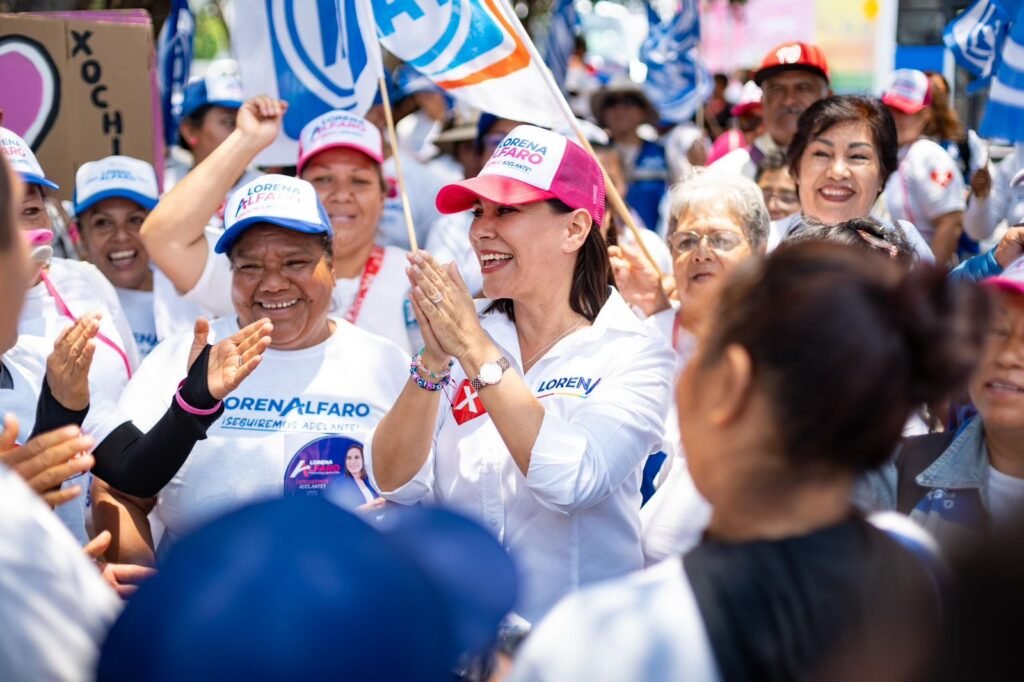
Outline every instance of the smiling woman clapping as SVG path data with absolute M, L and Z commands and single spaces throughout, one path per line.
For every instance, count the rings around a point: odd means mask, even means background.
M 476 306 L 454 267 L 438 265 L 425 251 L 411 255 L 409 271 L 415 310 L 425 337 L 425 349 L 412 360 L 411 380 L 368 444 L 366 460 L 374 485 L 388 499 L 408 505 L 430 496 L 483 520 L 519 560 L 526 594 L 519 610 L 526 619 L 537 619 L 561 596 L 582 585 L 640 568 L 639 489 L 642 462 L 660 446 L 664 406 L 668 400 L 674 358 L 666 344 L 638 320 L 612 285 L 605 245 L 597 228 L 604 214 L 604 186 L 599 166 L 581 147 L 554 133 L 530 126 L 519 126 L 502 142 L 478 177 L 444 187 L 436 200 L 441 212 L 474 211 L 470 239 L 482 266 L 484 294 L 491 300 Z

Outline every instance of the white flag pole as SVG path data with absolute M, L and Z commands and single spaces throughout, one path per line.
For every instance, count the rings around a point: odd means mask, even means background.
M 409 201 L 406 190 L 392 108 L 384 74 L 383 58 L 380 48 L 380 44 L 376 37 L 376 23 L 371 4 L 368 0 L 361 0 L 360 4 L 365 12 L 365 18 L 373 28 L 374 39 L 367 42 L 367 51 L 373 53 L 375 57 L 370 61 L 375 61 L 378 72 L 378 84 L 385 116 L 389 143 L 394 160 L 398 187 L 411 251 L 418 251 L 418 246 Z
M 497 0 L 516 31 L 518 36 L 530 53 L 531 59 L 540 73 L 552 97 L 559 107 L 580 143 L 596 160 L 604 176 L 607 196 L 611 201 L 613 207 L 623 220 L 633 235 L 638 246 L 661 280 L 664 276 L 654 257 L 647 248 L 641 236 L 640 230 L 636 224 L 627 206 L 597 156 L 590 142 L 586 137 L 568 103 L 541 57 L 538 50 L 508 0 Z

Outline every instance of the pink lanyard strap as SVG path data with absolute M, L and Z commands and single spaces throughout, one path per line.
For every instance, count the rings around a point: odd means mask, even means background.
M 379 245 L 375 245 L 372 250 L 364 268 L 359 284 L 357 296 L 344 318 L 348 323 L 355 324 L 369 289 L 380 270 L 384 254 L 384 248 Z
M 68 307 L 48 277 L 44 269 L 40 273 L 41 278 L 48 292 L 53 298 L 60 313 L 74 322 L 79 321 Z M 116 343 L 101 332 L 97 332 L 96 337 L 99 341 L 107 345 L 117 353 L 124 363 L 129 380 L 132 376 L 132 372 L 129 360 L 124 350 Z
M 911 205 L 911 195 L 909 183 L 906 177 L 904 164 L 908 160 L 913 145 L 907 149 L 906 155 L 900 162 L 898 166 L 898 175 L 900 180 L 903 197 L 903 203 L 907 221 L 917 227 L 917 223 Z M 895 224 L 896 220 L 894 217 L 893 221 Z

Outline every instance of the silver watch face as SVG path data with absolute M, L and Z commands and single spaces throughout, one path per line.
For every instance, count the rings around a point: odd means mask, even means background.
M 481 382 L 487 384 L 495 384 L 499 382 L 503 373 L 501 368 L 497 362 L 489 362 L 482 364 L 479 377 Z

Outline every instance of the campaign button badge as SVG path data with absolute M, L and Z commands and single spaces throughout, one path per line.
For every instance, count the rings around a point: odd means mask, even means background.
M 458 387 L 455 398 L 452 403 L 452 413 L 457 423 L 461 425 L 486 413 L 485 409 L 476 390 L 471 386 L 470 382 L 467 378 Z
M 358 441 L 345 437 L 332 435 L 318 438 L 302 446 L 290 460 L 285 470 L 284 489 L 284 496 L 305 495 L 321 495 L 331 482 L 344 475 L 348 452 L 353 449 L 357 449 L 362 457 L 363 444 Z

